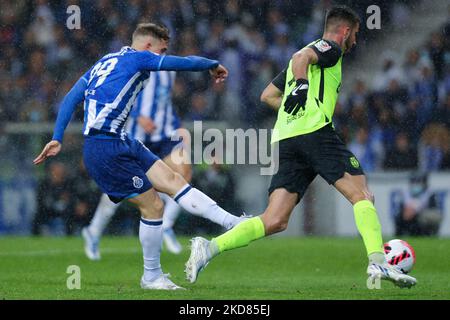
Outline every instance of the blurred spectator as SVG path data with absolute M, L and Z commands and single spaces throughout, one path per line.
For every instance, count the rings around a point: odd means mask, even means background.
M 434 32 L 431 37 L 429 44 L 429 54 L 433 64 L 437 79 L 442 79 L 444 68 L 444 58 L 445 52 L 443 35 L 439 32 Z
M 351 109 L 349 110 L 349 114 L 348 125 L 349 125 L 352 136 L 355 135 L 357 130 L 361 127 L 367 127 L 368 125 L 368 119 L 367 108 L 364 103 L 365 103 L 365 101 L 361 101 L 357 104 L 353 105 Z
M 48 120 L 48 109 L 46 105 L 42 103 L 37 99 L 32 99 L 34 100 L 29 100 L 24 104 L 22 105 L 22 109 L 20 114 L 19 117 L 20 120 L 26 122 L 43 122 Z
M 126 21 L 128 21 L 133 24 L 136 24 L 139 17 L 140 11 L 141 13 L 143 1 L 141 0 L 129 0 L 125 6 L 123 8 L 125 11 L 125 17 Z
M 69 64 L 74 57 L 74 53 L 72 48 L 66 38 L 64 32 L 64 28 L 60 26 L 55 26 L 54 31 L 55 40 L 50 47 L 48 51 L 48 63 L 53 67 L 59 64 Z
M 278 70 L 283 70 L 286 66 L 286 62 L 290 60 L 292 56 L 298 49 L 289 43 L 287 30 L 281 30 L 276 31 L 275 37 L 273 43 L 269 47 L 267 54 L 271 60 L 277 63 Z
M 225 39 L 224 48 L 219 57 L 219 60 L 225 65 L 226 65 L 229 71 L 227 91 L 227 94 L 233 97 L 233 99 L 237 105 L 240 105 L 240 95 L 243 79 L 244 74 L 242 66 L 243 65 L 242 56 L 238 46 L 239 44 L 237 39 L 230 36 Z
M 421 69 L 424 64 L 424 61 L 421 61 L 421 56 L 418 50 L 419 49 L 411 49 L 407 54 L 404 65 L 403 66 L 403 71 L 405 78 L 406 79 L 407 79 L 406 83 L 408 86 L 413 84 L 417 82 L 421 79 Z M 411 86 L 410 89 L 412 89 Z
M 397 28 L 407 28 L 409 25 L 410 20 L 411 10 L 407 5 L 406 3 L 397 1 L 393 3 L 392 13 L 392 17 L 393 21 L 395 21 L 394 27 Z
M 226 17 L 227 23 L 229 25 L 231 25 L 239 20 L 240 11 L 239 2 L 238 0 L 227 0 L 226 2 L 225 0 L 224 13 L 224 17 Z
M 440 170 L 450 171 L 450 145 L 446 145 L 448 146 L 444 146 L 443 150 L 443 154 L 442 159 L 440 166 Z
M 322 29 L 324 24 L 324 17 L 323 12 L 326 12 L 332 5 L 331 1 L 327 0 L 323 0 L 317 2 L 312 11 L 311 17 L 311 21 L 306 24 L 306 29 L 302 37 L 302 41 L 305 45 L 315 40 L 321 36 Z
M 212 21 L 210 31 L 209 29 L 209 34 L 205 41 L 203 45 L 203 51 L 209 56 L 218 56 L 221 47 L 223 47 L 224 39 L 225 23 L 220 19 L 216 19 Z
M 403 82 L 403 74 L 401 70 L 397 65 L 393 57 L 391 57 L 392 53 L 386 52 L 385 54 L 386 56 L 383 62 L 383 64 L 379 72 L 375 76 L 373 82 L 373 88 L 377 91 L 381 91 L 385 90 L 392 80 L 396 80 L 398 82 Z
M 13 2 L 11 1 L 2 1 L 0 5 L 0 44 L 3 52 L 3 46 L 6 45 L 7 46 L 12 44 L 17 45 L 21 36 L 21 22 L 25 18 L 24 16 L 27 12 L 27 1 L 23 0 L 18 0 Z
M 199 121 L 206 120 L 208 119 L 211 112 L 208 109 L 208 103 L 206 97 L 204 93 L 194 93 L 192 96 L 190 106 L 191 106 L 190 111 L 187 115 L 186 118 L 190 120 L 191 121 Z
M 391 79 L 384 93 L 385 99 L 387 104 L 394 113 L 395 117 L 401 119 L 405 115 L 406 111 L 406 106 L 408 99 L 408 93 L 405 88 L 401 86 L 400 82 L 396 79 Z
M 354 140 L 350 142 L 349 147 L 350 151 L 356 156 L 365 172 L 373 172 L 378 167 L 377 159 L 382 158 L 382 144 L 378 143 L 369 137 L 369 130 L 365 127 L 360 127 L 356 132 Z
M 440 124 L 430 124 L 423 130 L 419 145 L 419 156 L 420 170 L 426 172 L 439 170 L 443 164 L 443 160 L 447 153 L 450 145 L 450 134 L 448 129 L 444 125 Z
M 73 212 L 68 214 L 68 234 L 80 233 L 82 227 L 88 224 L 93 216 L 99 200 L 101 193 L 93 180 L 89 176 L 82 160 L 80 159 L 78 169 L 72 181 L 72 186 L 74 195 L 74 203 Z
M 387 151 L 384 162 L 384 169 L 409 170 L 417 168 L 418 162 L 417 156 L 417 152 L 411 145 L 408 137 L 406 133 L 400 131 L 395 139 L 395 144 L 392 148 Z
M 434 74 L 431 68 L 424 66 L 421 70 L 421 79 L 415 83 L 414 88 L 412 95 L 415 98 L 419 100 L 418 118 L 420 119 L 420 128 L 422 129 L 425 127 L 426 123 L 430 121 L 433 112 L 436 106 L 437 102 L 437 87 Z
M 187 85 L 183 78 L 178 76 L 177 75 L 172 91 L 172 98 L 173 104 L 175 107 L 179 116 L 183 119 L 186 119 L 186 114 L 188 113 L 189 105 L 190 107 L 189 100 L 189 93 L 187 89 Z
M 38 0 L 34 2 L 36 2 L 35 11 L 33 15 L 34 19 L 29 26 L 27 32 L 25 36 L 25 42 L 32 45 L 36 45 L 42 47 L 48 48 L 54 43 L 55 39 L 54 30 L 53 31 L 55 19 L 52 11 L 47 0 Z
M 263 121 L 267 119 L 271 119 L 276 113 L 270 107 L 266 106 L 262 106 L 260 103 L 260 95 L 267 85 L 269 83 L 273 80 L 280 70 L 272 60 L 268 59 L 264 59 L 259 63 L 254 65 L 251 71 L 255 79 L 250 85 L 249 96 L 248 94 L 249 113 L 252 118 L 258 123 L 263 123 Z
M 432 122 L 444 124 L 447 128 L 449 131 L 450 129 L 450 92 L 449 92 L 444 102 L 440 107 L 435 109 L 432 118 Z
M 353 88 L 352 92 L 351 92 L 348 100 L 348 104 L 351 108 L 355 106 L 356 105 L 363 105 L 366 103 L 368 96 L 368 92 L 366 84 L 361 80 L 357 80 L 354 85 Z
M 438 233 L 443 214 L 442 209 L 439 207 L 437 195 L 428 189 L 428 178 L 426 174 L 415 174 L 410 177 L 409 189 L 404 191 L 401 196 L 396 199 L 395 207 L 397 208 L 395 213 L 396 235 L 403 236 L 403 235 L 414 236 L 430 236 Z
M 418 111 L 420 103 L 418 99 L 412 99 L 407 102 L 405 113 L 399 120 L 400 127 L 402 131 L 406 132 L 408 136 L 413 144 L 417 144 L 420 137 L 417 136 L 417 133 L 420 132 L 421 126 L 421 122 L 418 115 Z
M 113 52 L 118 51 L 124 46 L 129 45 L 131 32 L 129 24 L 123 23 L 118 26 L 117 31 L 113 36 L 113 38 L 110 42 L 107 50 Z
M 43 233 L 43 227 L 46 226 L 46 232 L 55 233 L 62 232 L 57 228 L 63 228 L 66 234 L 70 234 L 71 230 L 70 219 L 70 214 L 73 212 L 74 204 L 72 184 L 68 176 L 68 172 L 65 165 L 60 162 L 54 161 L 49 164 L 46 178 L 40 182 L 37 192 L 37 211 L 32 224 L 32 235 L 39 235 Z
M 335 127 L 337 132 L 340 136 L 345 144 L 349 143 L 350 139 L 350 134 L 348 122 L 348 116 L 346 110 L 342 101 L 342 99 L 338 100 L 335 107 L 333 119 L 333 123 Z
M 206 103 L 209 107 L 211 111 L 210 114 L 211 115 L 210 120 L 216 120 L 223 121 L 231 118 L 234 114 L 231 110 L 227 108 L 228 104 L 227 102 L 226 89 L 226 83 L 214 83 L 209 90 L 206 91 L 205 94 Z

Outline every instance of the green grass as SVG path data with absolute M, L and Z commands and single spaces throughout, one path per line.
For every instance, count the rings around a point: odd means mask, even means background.
M 187 249 L 179 257 L 163 251 L 162 258 L 163 271 L 170 273 L 174 282 L 187 288 L 186 291 L 167 292 L 143 290 L 138 286 L 142 270 L 142 256 L 138 238 L 124 237 L 103 238 L 101 245 L 103 259 L 99 262 L 91 262 L 84 255 L 81 238 L 37 238 L 3 237 L 0 241 L 0 299 L 166 299 L 260 299 L 281 299 L 285 300 L 302 299 L 450 299 L 450 254 L 450 239 L 420 238 L 406 238 L 416 250 L 417 263 L 412 273 L 418 280 L 418 285 L 410 290 L 394 287 L 391 283 L 382 282 L 382 290 L 367 290 L 365 277 L 366 259 L 361 240 L 350 238 L 288 238 L 274 237 L 255 242 L 248 247 L 225 253 L 213 260 L 200 275 L 196 284 L 190 284 L 184 279 L 183 268 L 189 254 Z M 68 265 L 78 265 L 81 269 L 81 290 L 69 290 L 66 286 Z M 183 238 L 183 244 L 187 246 L 188 238 Z

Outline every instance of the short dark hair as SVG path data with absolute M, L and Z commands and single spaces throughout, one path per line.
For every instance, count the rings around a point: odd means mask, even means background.
M 165 26 L 161 24 L 151 23 L 139 23 L 134 31 L 132 37 L 133 41 L 137 36 L 152 36 L 159 39 L 165 40 L 169 40 L 170 38 L 169 33 L 169 29 Z
M 335 5 L 327 12 L 325 20 L 325 30 L 327 30 L 330 26 L 342 21 L 349 23 L 351 27 L 355 27 L 356 25 L 360 23 L 360 19 L 356 12 L 350 8 L 344 5 Z

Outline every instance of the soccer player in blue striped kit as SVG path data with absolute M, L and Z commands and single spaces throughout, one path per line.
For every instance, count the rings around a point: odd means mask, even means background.
M 187 182 L 191 181 L 192 171 L 189 159 L 189 154 L 184 148 L 190 145 L 188 141 L 189 137 L 183 136 L 182 143 L 177 139 L 183 134 L 180 130 L 181 122 L 172 104 L 171 91 L 174 84 L 176 71 L 157 71 L 151 73 L 148 82 L 136 99 L 128 120 L 125 126 L 125 130 L 130 138 L 139 140 L 172 169 L 182 175 Z M 86 256 L 91 260 L 97 260 L 101 259 L 99 244 L 102 233 L 120 205 L 111 201 L 107 195 L 103 194 L 90 224 L 81 231 L 84 239 Z M 166 248 L 170 253 L 179 254 L 183 248 L 176 238 L 173 227 L 180 211 L 178 204 L 167 194 L 158 193 L 164 203 L 163 226 L 163 240 Z M 169 40 L 169 30 L 162 27 L 163 36 L 166 42 L 162 42 L 160 46 L 152 46 L 151 51 L 157 54 L 162 54 L 166 51 Z M 231 225 L 222 225 L 227 229 Z M 221 223 L 227 221 L 215 221 Z M 155 37 L 150 40 L 155 41 Z
M 43 163 L 48 157 L 56 156 L 61 149 L 64 132 L 78 103 L 84 101 L 84 123 L 83 132 L 84 138 L 83 155 L 86 169 L 102 190 L 115 204 L 125 199 L 136 205 L 141 213 L 139 237 L 143 249 L 144 273 L 141 279 L 141 288 L 146 289 L 176 290 L 182 288 L 172 282 L 162 271 L 160 263 L 160 256 L 162 240 L 162 218 L 164 205 L 157 192 L 166 193 L 188 212 L 232 227 L 242 220 L 219 207 L 213 200 L 198 190 L 190 186 L 182 176 L 175 172 L 139 141 L 128 137 L 123 129 L 136 97 L 145 85 L 152 71 L 199 71 L 208 70 L 216 82 L 224 81 L 229 72 L 217 61 L 195 56 L 183 57 L 154 54 L 151 47 L 158 46 L 167 47 L 164 28 L 155 24 L 147 23 L 138 25 L 133 34 L 131 47 L 124 47 L 118 52 L 105 55 L 79 79 L 63 100 L 59 110 L 52 139 L 34 161 L 35 165 Z

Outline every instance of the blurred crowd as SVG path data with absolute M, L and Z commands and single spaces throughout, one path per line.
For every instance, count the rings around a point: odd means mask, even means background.
M 322 35 L 323 12 L 332 5 L 332 1 L 280 1 L 258 0 L 249 1 L 175 0 L 156 1 L 134 0 L 127 1 L 85 0 L 56 1 L 36 0 L 19 0 L 12 2 L 1 1 L 0 9 L 0 120 L 14 122 L 53 122 L 61 100 L 80 75 L 104 54 L 130 44 L 130 36 L 138 22 L 153 21 L 164 23 L 171 30 L 171 43 L 169 53 L 181 55 L 201 55 L 220 60 L 231 71 L 226 84 L 213 84 L 205 73 L 179 73 L 173 90 L 173 100 L 183 120 L 223 120 L 241 127 L 252 127 L 273 122 L 276 113 L 260 105 L 259 96 L 263 89 L 285 65 L 295 51 Z M 430 171 L 450 168 L 449 144 L 450 82 L 449 23 L 432 34 L 427 42 L 408 52 L 406 57 L 395 56 L 387 57 L 383 67 L 375 77 L 373 83 L 357 82 L 345 101 L 341 100 L 336 107 L 335 123 L 338 130 L 362 163 L 367 172 L 383 169 L 418 169 Z M 383 12 L 390 12 L 393 17 L 383 14 L 384 24 L 393 19 L 397 24 L 408 19 L 408 5 L 414 5 L 418 1 L 377 1 Z M 81 14 L 81 29 L 69 30 L 66 25 L 68 5 L 79 5 Z M 333 1 L 349 4 L 364 18 L 370 1 Z M 359 41 L 365 41 L 377 34 L 362 27 Z M 81 107 L 77 109 L 76 118 L 81 121 L 83 112 Z
M 38 122 L 55 120 L 60 101 L 80 75 L 105 53 L 118 50 L 125 45 L 129 45 L 131 35 L 137 23 L 152 21 L 164 23 L 171 30 L 171 47 L 169 53 L 181 55 L 202 55 L 219 60 L 230 69 L 230 77 L 226 84 L 213 85 L 208 79 L 207 74 L 189 73 L 180 74 L 173 91 L 173 98 L 183 120 L 227 120 L 247 126 L 257 125 L 263 120 L 274 116 L 272 111 L 260 107 L 259 94 L 277 73 L 282 70 L 294 52 L 321 35 L 325 10 L 332 5 L 332 1 L 280 0 L 255 0 L 251 1 L 229 0 L 223 1 L 201 0 L 167 0 L 163 1 L 145 0 L 116 1 L 102 0 L 93 1 L 83 0 L 52 1 L 40 0 L 18 0 L 13 2 L 1 1 L 0 6 L 0 79 L 1 83 L 0 100 L 0 119 L 8 121 L 25 121 Z M 69 5 L 78 5 L 81 10 L 81 29 L 67 29 L 66 23 L 70 14 L 66 12 Z M 335 3 L 344 2 L 356 9 L 363 18 L 371 1 L 334 1 Z M 391 1 L 378 1 L 384 12 L 391 12 Z M 370 35 L 365 28 L 361 28 L 362 37 Z M 77 116 L 80 120 L 83 108 L 79 108 Z M 383 14 L 381 18 L 389 20 L 389 14 Z
M 437 31 L 432 33 L 428 41 L 408 51 L 405 57 L 386 55 L 382 68 L 374 77 L 370 85 L 361 81 L 357 81 L 347 99 L 337 104 L 334 118 L 336 126 L 367 172 L 383 169 L 388 170 L 416 170 L 427 172 L 441 170 L 450 170 L 450 10 L 449 21 Z

